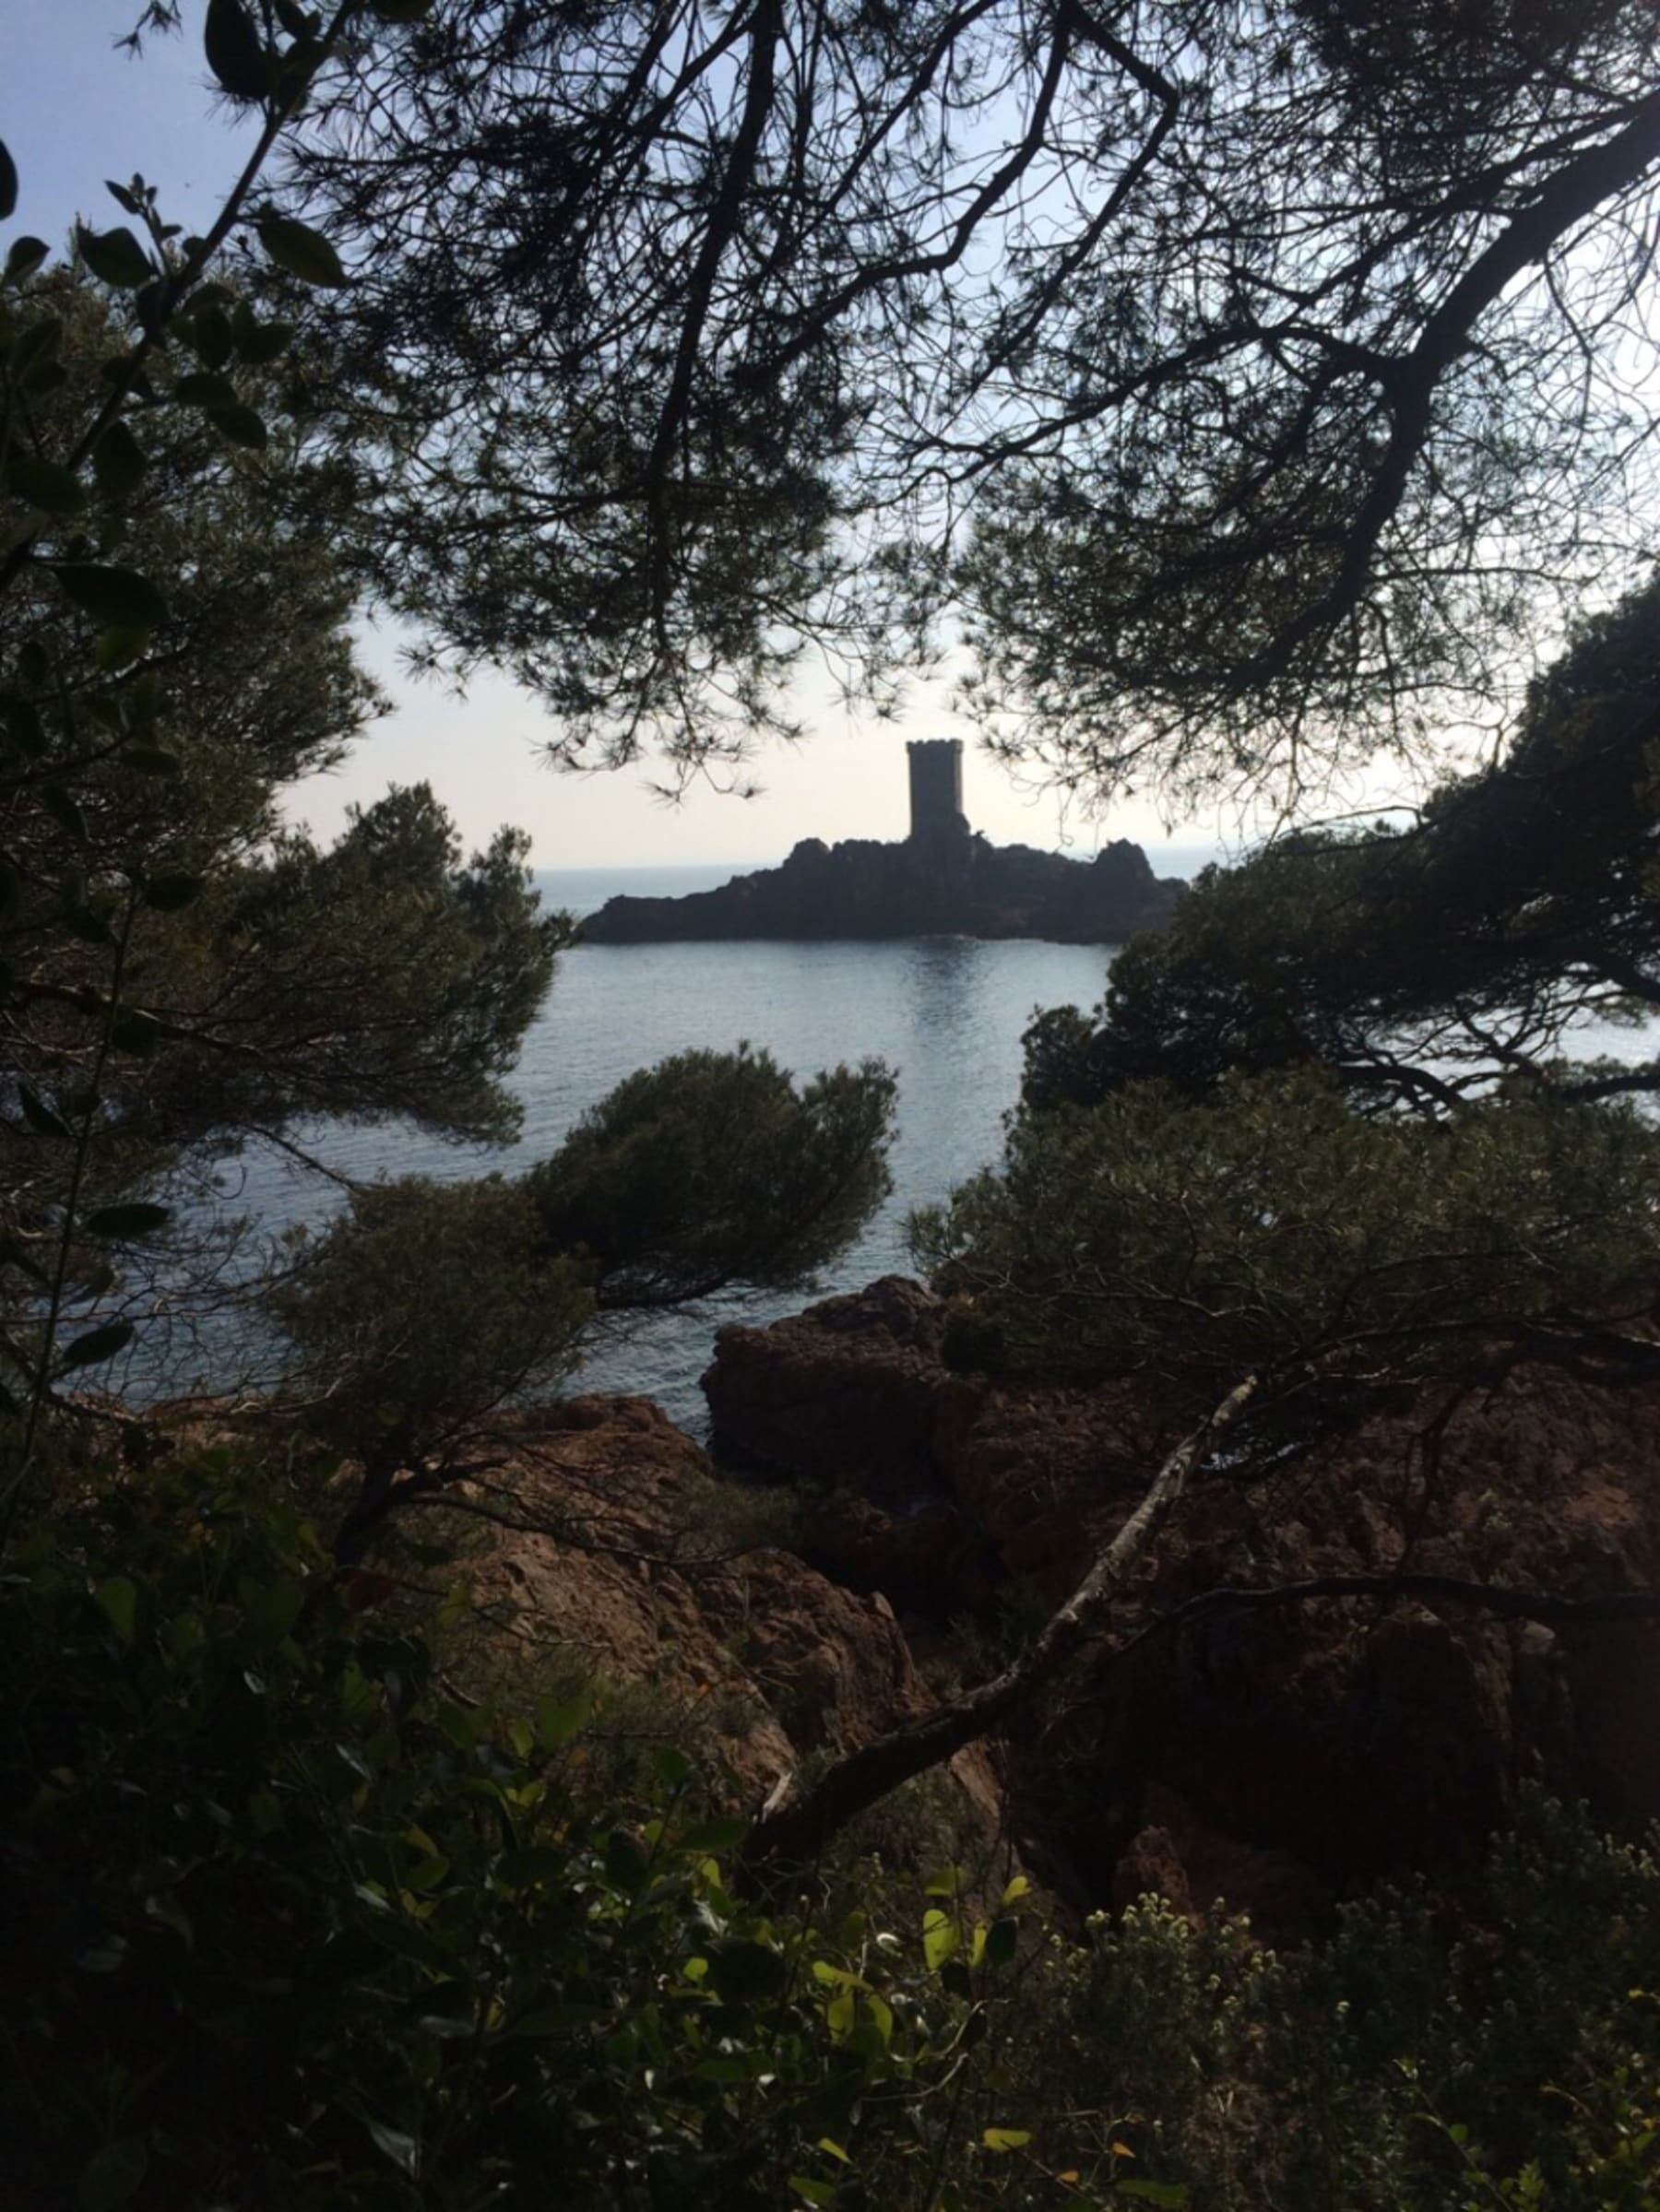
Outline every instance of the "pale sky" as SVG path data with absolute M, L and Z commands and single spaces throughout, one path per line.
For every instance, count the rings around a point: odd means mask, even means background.
M 395 630 L 366 628 L 363 657 L 395 698 L 394 709 L 338 774 L 295 792 L 292 813 L 326 837 L 338 830 L 348 804 L 371 800 L 393 782 L 430 781 L 473 845 L 507 821 L 530 832 L 535 864 L 553 868 L 777 860 L 801 836 L 899 838 L 907 828 L 906 739 L 959 735 L 966 740 L 965 798 L 970 822 L 996 841 L 1088 850 L 1106 837 L 1136 837 L 1159 867 L 1165 833 L 1153 807 L 1132 802 L 1102 824 L 1062 821 L 1055 798 L 1018 792 L 950 711 L 948 684 L 918 687 L 898 722 L 850 721 L 828 688 L 804 683 L 795 709 L 811 734 L 801 747 L 764 751 L 754 767 L 764 793 L 748 802 L 698 787 L 674 807 L 654 798 L 640 770 L 577 778 L 553 774 L 537 757 L 551 729 L 541 707 L 503 679 L 486 676 L 471 683 L 465 702 L 400 674 Z M 160 187 L 165 217 L 205 228 L 239 166 L 245 130 L 213 96 L 198 49 L 200 7 L 188 6 L 185 36 L 151 39 L 138 62 L 114 49 L 137 15 L 141 0 L 0 0 L 0 50 L 6 55 L 0 128 L 21 173 L 18 209 L 5 236 L 30 231 L 57 244 L 78 213 L 102 226 L 120 219 L 102 184 L 138 172 Z M 1176 827 L 1178 847 L 1233 841 L 1228 826 L 1205 820 Z

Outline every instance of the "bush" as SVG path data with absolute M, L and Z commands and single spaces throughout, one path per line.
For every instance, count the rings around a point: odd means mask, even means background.
M 995 2082 L 1001 1997 L 1020 1946 L 1014 1908 L 977 1922 L 948 1875 L 899 1934 L 856 1912 L 834 1930 L 734 1893 L 727 1871 L 745 1825 L 714 1810 L 684 1754 L 659 1746 L 649 1796 L 622 1803 L 587 1781 L 587 1689 L 514 1720 L 446 1693 L 421 1637 L 376 1626 L 385 1578 L 333 1569 L 312 1527 L 268 1471 L 205 1457 L 125 1486 L 17 1548 L 0 1611 L 0 1795 L 7 1863 L 0 2115 L 29 2203 L 315 2207 L 542 2204 L 551 2176 L 577 2207 L 945 2205 L 1067 2201 Z
M 517 1719 L 454 1692 L 386 1574 L 335 1568 L 290 1488 L 270 1468 L 204 1450 L 99 1493 L 81 1470 L 78 1505 L 12 1548 L 0 1594 L 0 2123 L 16 2203 L 293 2212 L 542 2206 L 553 2176 L 575 2212 L 830 2206 L 843 2212 L 1079 2212 L 1113 2202 L 1245 2212 L 1452 2212 L 1506 2206 L 1621 2212 L 1654 2202 L 1660 1991 L 1660 1866 L 1547 1804 L 1497 1847 L 1482 1889 L 1455 1909 L 1427 1891 L 1351 1909 L 1326 1945 L 1275 1958 L 1238 1922 L 1192 1925 L 1151 1903 L 1071 1943 L 1037 1932 L 1018 1883 L 979 1910 L 960 1869 L 943 1868 L 919 1897 L 865 1862 L 830 1867 L 817 1905 L 739 1894 L 731 1870 L 744 1832 L 672 1742 L 619 1762 L 593 1686 L 566 1679 Z

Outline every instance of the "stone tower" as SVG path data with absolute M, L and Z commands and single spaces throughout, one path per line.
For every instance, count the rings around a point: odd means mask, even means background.
M 954 739 L 908 741 L 910 811 L 909 840 L 914 845 L 960 840 L 969 834 L 963 808 L 962 779 L 962 741 Z

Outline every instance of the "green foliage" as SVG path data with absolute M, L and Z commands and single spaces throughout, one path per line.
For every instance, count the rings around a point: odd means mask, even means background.
M 374 1626 L 378 1578 L 332 1575 L 314 1532 L 273 1473 L 218 1456 L 128 1484 L 22 1548 L 0 1601 L 0 1800 L 6 1819 L 8 1880 L 0 1898 L 0 2099 L 11 2178 L 36 2201 L 194 2206 L 457 2206 L 541 2202 L 549 2174 L 584 2208 L 812 2205 L 891 2207 L 1097 2201 L 1050 2181 L 1067 2146 L 1026 2125 L 998 2076 L 1008 1997 L 1019 1983 L 1018 1891 L 977 1915 L 952 1875 L 891 1932 L 861 1914 L 834 1929 L 735 1895 L 725 1870 L 746 1826 L 711 1808 L 684 1754 L 664 1745 L 646 1800 L 597 1796 L 584 1777 L 592 1695 L 548 1698 L 522 1721 L 453 1698 L 435 1680 L 421 1639 Z
M 154 1269 L 167 1265 L 176 1298 L 191 1263 L 209 1280 L 223 1252 L 178 1246 L 175 1201 L 205 1162 L 252 1138 L 281 1143 L 301 1117 L 405 1118 L 456 1137 L 498 1140 L 512 1133 L 517 1110 L 499 1081 L 548 985 L 567 923 L 538 917 L 519 839 L 506 832 L 468 866 L 429 791 L 403 791 L 360 813 L 330 851 L 279 830 L 279 788 L 337 762 L 380 702 L 351 656 L 351 598 L 333 550 L 350 504 L 348 477 L 314 460 L 296 422 L 292 326 L 263 313 L 256 291 L 209 274 L 212 250 L 247 200 L 244 178 L 212 240 L 183 240 L 140 177 L 109 188 L 136 228 L 78 232 L 77 268 L 41 268 L 45 252 L 12 254 L 0 300 L 0 1019 L 16 1088 L 0 1107 L 0 1406 L 21 1424 L 4 1442 L 2 1523 L 59 1372 L 107 1359 L 129 1339 Z M 328 53 L 316 25 L 278 40 L 231 0 L 214 32 L 220 59 L 252 37 L 267 64 L 267 147 Z
M 1359 1117 L 1321 1071 L 1222 1078 L 1212 1100 L 1194 1105 L 1160 1084 L 1134 1084 L 1096 1106 L 1015 1117 L 1003 1164 L 959 1189 L 948 1209 L 916 1217 L 918 1255 L 953 1289 L 968 1295 L 1011 1365 L 1084 1382 L 1131 1373 L 1145 1377 L 1160 1402 L 1194 1414 L 1209 1408 L 1244 1374 L 1380 1375 L 1394 1384 L 1458 1370 L 1482 1344 L 1651 1295 L 1658 1260 L 1651 1199 L 1660 1164 L 1654 1127 L 1626 1107 L 1569 1107 L 1521 1094 L 1466 1107 L 1446 1123 Z
M 1115 2143 L 1121 2175 L 1152 2174 L 1213 2212 L 1465 2212 L 1503 2204 L 1588 2212 L 1652 2205 L 1655 2178 L 1652 2090 L 1660 2063 L 1660 2009 L 1648 1994 L 1660 1946 L 1660 1868 L 1650 1855 L 1599 1837 L 1582 1815 L 1534 1799 L 1469 1897 L 1457 1903 L 1420 1892 L 1346 1908 L 1328 1939 L 1286 1956 L 1264 1952 L 1241 1921 L 1192 1923 L 1149 1899 L 1115 1922 L 1096 1921 L 1083 1947 L 1053 1946 L 1012 2055 L 1012 2091 L 1027 2124 L 1039 2125 L 1070 2097 L 1103 2157 Z
M 1660 705 L 1660 586 L 1651 585 L 1583 626 L 1568 650 L 1532 688 L 1517 739 L 1496 764 L 1442 786 L 1410 829 L 1291 834 L 1236 869 L 1208 871 L 1185 896 L 1168 933 L 1132 943 L 1118 959 L 1095 1023 L 1068 1008 L 1044 1014 L 1028 1033 L 1026 1099 L 1034 1107 L 1096 1101 L 1127 1082 L 1156 1078 L 1194 1097 L 1209 1095 L 1228 1070 L 1262 1071 L 1317 1060 L 1364 1106 L 1445 1113 L 1460 1099 L 1527 1076 L 1571 1098 L 1660 1086 L 1654 1061 L 1629 1070 L 1576 1064 L 1571 1023 L 1588 1013 L 1617 1017 L 1660 1005 L 1660 906 L 1654 896 L 1656 791 L 1655 716 Z
M 704 1295 L 736 1279 L 774 1285 L 797 1285 L 848 1244 L 891 1187 L 884 1158 L 893 1126 L 895 1081 L 879 1061 L 823 1072 L 800 1088 L 766 1052 L 742 1047 L 735 1054 L 685 1052 L 627 1079 L 587 1114 L 551 1161 L 532 1171 L 528 1182 L 551 1247 L 587 1254 L 601 1306 L 654 1306 Z
M 1328 1942 L 1275 1958 L 1238 1922 L 1191 1922 L 1153 1905 L 1092 1925 L 1082 1946 L 1038 1935 L 1019 1880 L 983 1904 L 952 1864 L 915 1890 L 844 1863 L 834 1916 L 735 1893 L 729 1871 L 743 1833 L 672 1743 L 597 1785 L 590 1745 L 606 1722 L 604 1695 L 567 1678 L 514 1717 L 456 1696 L 379 1572 L 337 1572 L 280 1469 L 202 1450 L 145 1474 L 63 1485 L 86 1498 L 14 1546 L 0 1599 L 0 2112 L 11 2182 L 30 2202 L 283 2210 L 540 2203 L 551 2171 L 584 2211 L 810 2204 L 855 2212 L 1077 2212 L 1117 2202 L 1250 2212 L 1440 2212 L 1503 2204 L 1598 2212 L 1652 2202 L 1660 1987 L 1660 1866 L 1553 1805 L 1536 1804 L 1461 1907 L 1425 1892 L 1348 1909 Z
M 574 932 L 566 916 L 541 917 L 526 865 L 528 838 L 507 829 L 465 865 L 453 826 L 427 786 L 418 784 L 353 812 L 336 845 L 320 850 L 306 837 L 288 834 L 229 883 L 209 915 L 224 954 L 234 945 L 247 965 L 229 980 L 245 987 L 249 1025 L 269 1061 L 263 1094 L 279 1126 L 299 1114 L 331 1114 L 363 1120 L 400 1118 L 473 1141 L 502 1141 L 516 1132 L 520 1108 L 501 1083 L 552 980 L 556 955 Z M 233 1099 L 243 1071 L 232 1068 L 220 1080 Z M 252 1113 L 263 1096 L 255 1075 Z
M 374 1519 L 411 1493 L 392 1480 L 401 1469 L 427 1487 L 462 1471 L 530 1404 L 575 1365 L 579 1337 L 597 1308 L 681 1303 L 736 1280 L 794 1283 L 851 1240 L 885 1191 L 895 1082 L 877 1062 L 822 1074 L 800 1088 L 766 1054 L 687 1053 L 629 1077 L 587 1114 L 556 1153 L 522 1177 L 444 1185 L 415 1178 L 362 1188 L 324 1236 L 298 1249 L 266 1303 L 296 1353 L 288 1380 L 291 1414 L 305 1429 L 362 1462 L 365 1485 L 349 1527 Z M 394 887 L 385 927 L 443 952 L 431 905 Z M 456 1011 L 489 1036 L 498 1021 L 485 991 L 470 997 L 463 976 Z M 325 919 L 351 904 L 345 893 L 325 904 Z
M 362 1460 L 369 1498 L 377 1500 L 398 1468 L 447 1471 L 485 1418 L 548 1386 L 568 1371 L 592 1304 L 572 1262 L 541 1256 L 536 1216 L 521 1184 L 495 1177 L 447 1185 L 413 1177 L 360 1189 L 348 1209 L 269 1293 L 268 1306 L 299 1355 L 289 1383 L 305 1401 L 300 1417 L 312 1434 Z

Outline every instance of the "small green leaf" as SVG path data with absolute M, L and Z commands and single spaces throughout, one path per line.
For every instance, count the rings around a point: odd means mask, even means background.
M 292 1576 L 280 1578 L 267 1586 L 245 1577 L 239 1585 L 238 1593 L 248 1626 L 261 1642 L 274 1647 L 289 1635 L 304 1610 L 307 1595 L 305 1583 Z
M 766 2063 L 757 2055 L 713 2054 L 700 2061 L 693 2069 L 695 2077 L 723 2085 L 736 2085 L 755 2080 L 758 2070 Z
M 47 1284 L 50 1279 L 45 1270 L 12 1236 L 0 1237 L 0 1267 L 14 1266 L 39 1283 Z
M 277 321 L 260 324 L 250 313 L 244 322 L 240 315 L 235 321 L 234 333 L 238 355 L 244 363 L 253 366 L 266 366 L 279 359 L 291 344 L 295 326 L 291 322 Z
M 193 903 L 200 894 L 204 883 L 199 876 L 180 871 L 156 874 L 146 878 L 143 889 L 144 902 L 157 912 L 172 912 L 180 910 Z
M 1019 1941 L 1018 1924 L 1014 1920 L 1005 1918 L 993 1922 L 988 1932 L 985 1953 L 988 1963 L 996 1968 L 1012 1963 L 1017 1953 Z
M 549 1697 L 541 1699 L 537 1709 L 536 1730 L 538 1741 L 545 1751 L 559 1748 L 577 1735 L 591 1715 L 594 1700 L 592 1691 L 585 1688 L 569 1699 L 561 1701 Z
M 81 2212 L 115 2212 L 115 2208 L 129 2203 L 142 2188 L 148 2173 L 149 2161 L 147 2144 L 140 2135 L 127 2135 L 107 2145 L 95 2154 L 81 2173 L 77 2194 Z
M 735 1849 L 749 1834 L 751 1824 L 740 1816 L 719 1816 L 696 1824 L 685 1831 L 680 1839 L 682 1849 L 694 1852 L 717 1854 Z
M 788 2185 L 810 2205 L 816 2206 L 826 2206 L 835 2205 L 836 2192 L 833 2184 L 800 2174 L 793 2174 L 788 2177 Z
M 634 1894 L 643 1885 L 647 1875 L 649 1863 L 645 1849 L 638 1839 L 625 1829 L 619 1828 L 611 1832 L 607 1840 L 603 1862 L 607 1877 L 621 1890 L 627 1894 Z
M 362 1933 L 387 1952 L 420 1965 L 442 1980 L 452 1980 L 456 1972 L 457 1956 L 453 1945 L 446 1945 L 419 1922 L 385 1911 L 377 1915 L 367 1915 L 357 1924 Z
M 1141 2180 L 1117 2180 L 1114 2185 L 1114 2194 L 1167 2208 L 1170 2212 L 1180 2212 L 1190 2205 L 1190 2193 L 1185 2185 Z
M 7 489 L 16 496 L 44 514 L 61 516 L 79 513 L 86 505 L 86 491 L 72 470 L 30 455 L 15 454 L 7 464 L 6 474 Z
M 84 562 L 53 563 L 53 573 L 64 591 L 73 603 L 102 623 L 117 627 L 153 628 L 167 619 L 167 602 L 157 587 L 139 573 L 125 567 Z
M 955 1922 L 942 1910 L 935 1909 L 925 1912 L 923 1922 L 923 1943 L 925 1961 L 929 1971 L 938 1971 L 954 1954 L 960 1945 L 960 1932 Z
M 208 0 L 203 44 L 208 65 L 223 89 L 237 100 L 261 101 L 271 87 L 268 59 L 253 18 L 240 0 Z
M 694 1777 L 696 1770 L 693 1761 L 677 1745 L 661 1745 L 654 1748 L 651 1757 L 652 1764 L 659 1777 L 672 1789 L 683 1789 Z
M 148 283 L 157 273 L 134 233 L 124 226 L 100 234 L 77 225 L 75 241 L 81 259 L 96 278 L 118 290 L 136 290 Z
M 134 1324 L 124 1319 L 104 1324 L 74 1340 L 63 1354 L 59 1363 L 60 1373 L 89 1366 L 101 1364 L 113 1358 L 130 1343 L 135 1333 Z
M 267 254 L 276 265 L 305 283 L 318 287 L 339 287 L 348 280 L 335 246 L 323 235 L 292 219 L 271 212 L 259 219 L 256 228 Z
M 6 280 L 19 283 L 33 273 L 47 258 L 50 250 L 46 242 L 36 237 L 25 235 L 14 241 L 7 254 L 4 274 Z
M 48 749 L 49 741 L 38 712 L 31 701 L 18 692 L 0 692 L 0 723 L 14 744 L 30 758 L 40 758 Z
M 181 402 L 205 408 L 234 407 L 240 403 L 241 396 L 233 382 L 224 375 L 205 372 L 192 372 L 179 378 L 174 387 L 174 396 Z
M 134 432 L 125 421 L 116 420 L 101 434 L 92 453 L 94 476 L 101 491 L 111 499 L 125 500 L 137 488 L 145 473 L 148 456 Z
M 1000 2153 L 1025 2147 L 1033 2140 L 1030 2131 L 1014 2129 L 990 2127 L 983 2131 L 982 2141 L 986 2148 Z
M 28 1083 L 20 1082 L 18 1085 L 19 1101 L 26 1119 L 39 1134 L 68 1139 L 72 1132 L 66 1122 L 42 1100 Z
M 105 1579 L 97 1585 L 92 1593 L 95 1603 L 110 1622 L 121 1641 L 128 1646 L 132 1643 L 136 1628 L 137 1592 L 135 1583 L 124 1575 Z
M 143 1236 L 165 1226 L 172 1218 L 172 1209 L 151 1202 L 135 1201 L 98 1209 L 88 1216 L 84 1227 L 93 1236 L 123 1240 Z
M 210 371 L 222 370 L 231 359 L 234 349 L 231 321 L 219 307 L 196 303 L 190 314 L 177 325 L 179 335 Z
M 165 702 L 164 687 L 158 673 L 150 669 L 125 687 L 122 703 L 128 728 L 136 730 L 149 727 L 157 718 Z
M 375 2145 L 412 2181 L 417 2177 L 420 2166 L 420 2151 L 418 2142 L 408 2134 L 372 2118 L 366 2118 L 365 2123 Z
M 15 212 L 18 193 L 18 178 L 15 162 L 4 142 L 0 140 L 0 219 L 7 219 Z
M 268 443 L 268 430 L 258 411 L 243 403 L 229 407 L 212 407 L 205 410 L 208 420 L 230 443 L 253 450 L 263 450 Z

